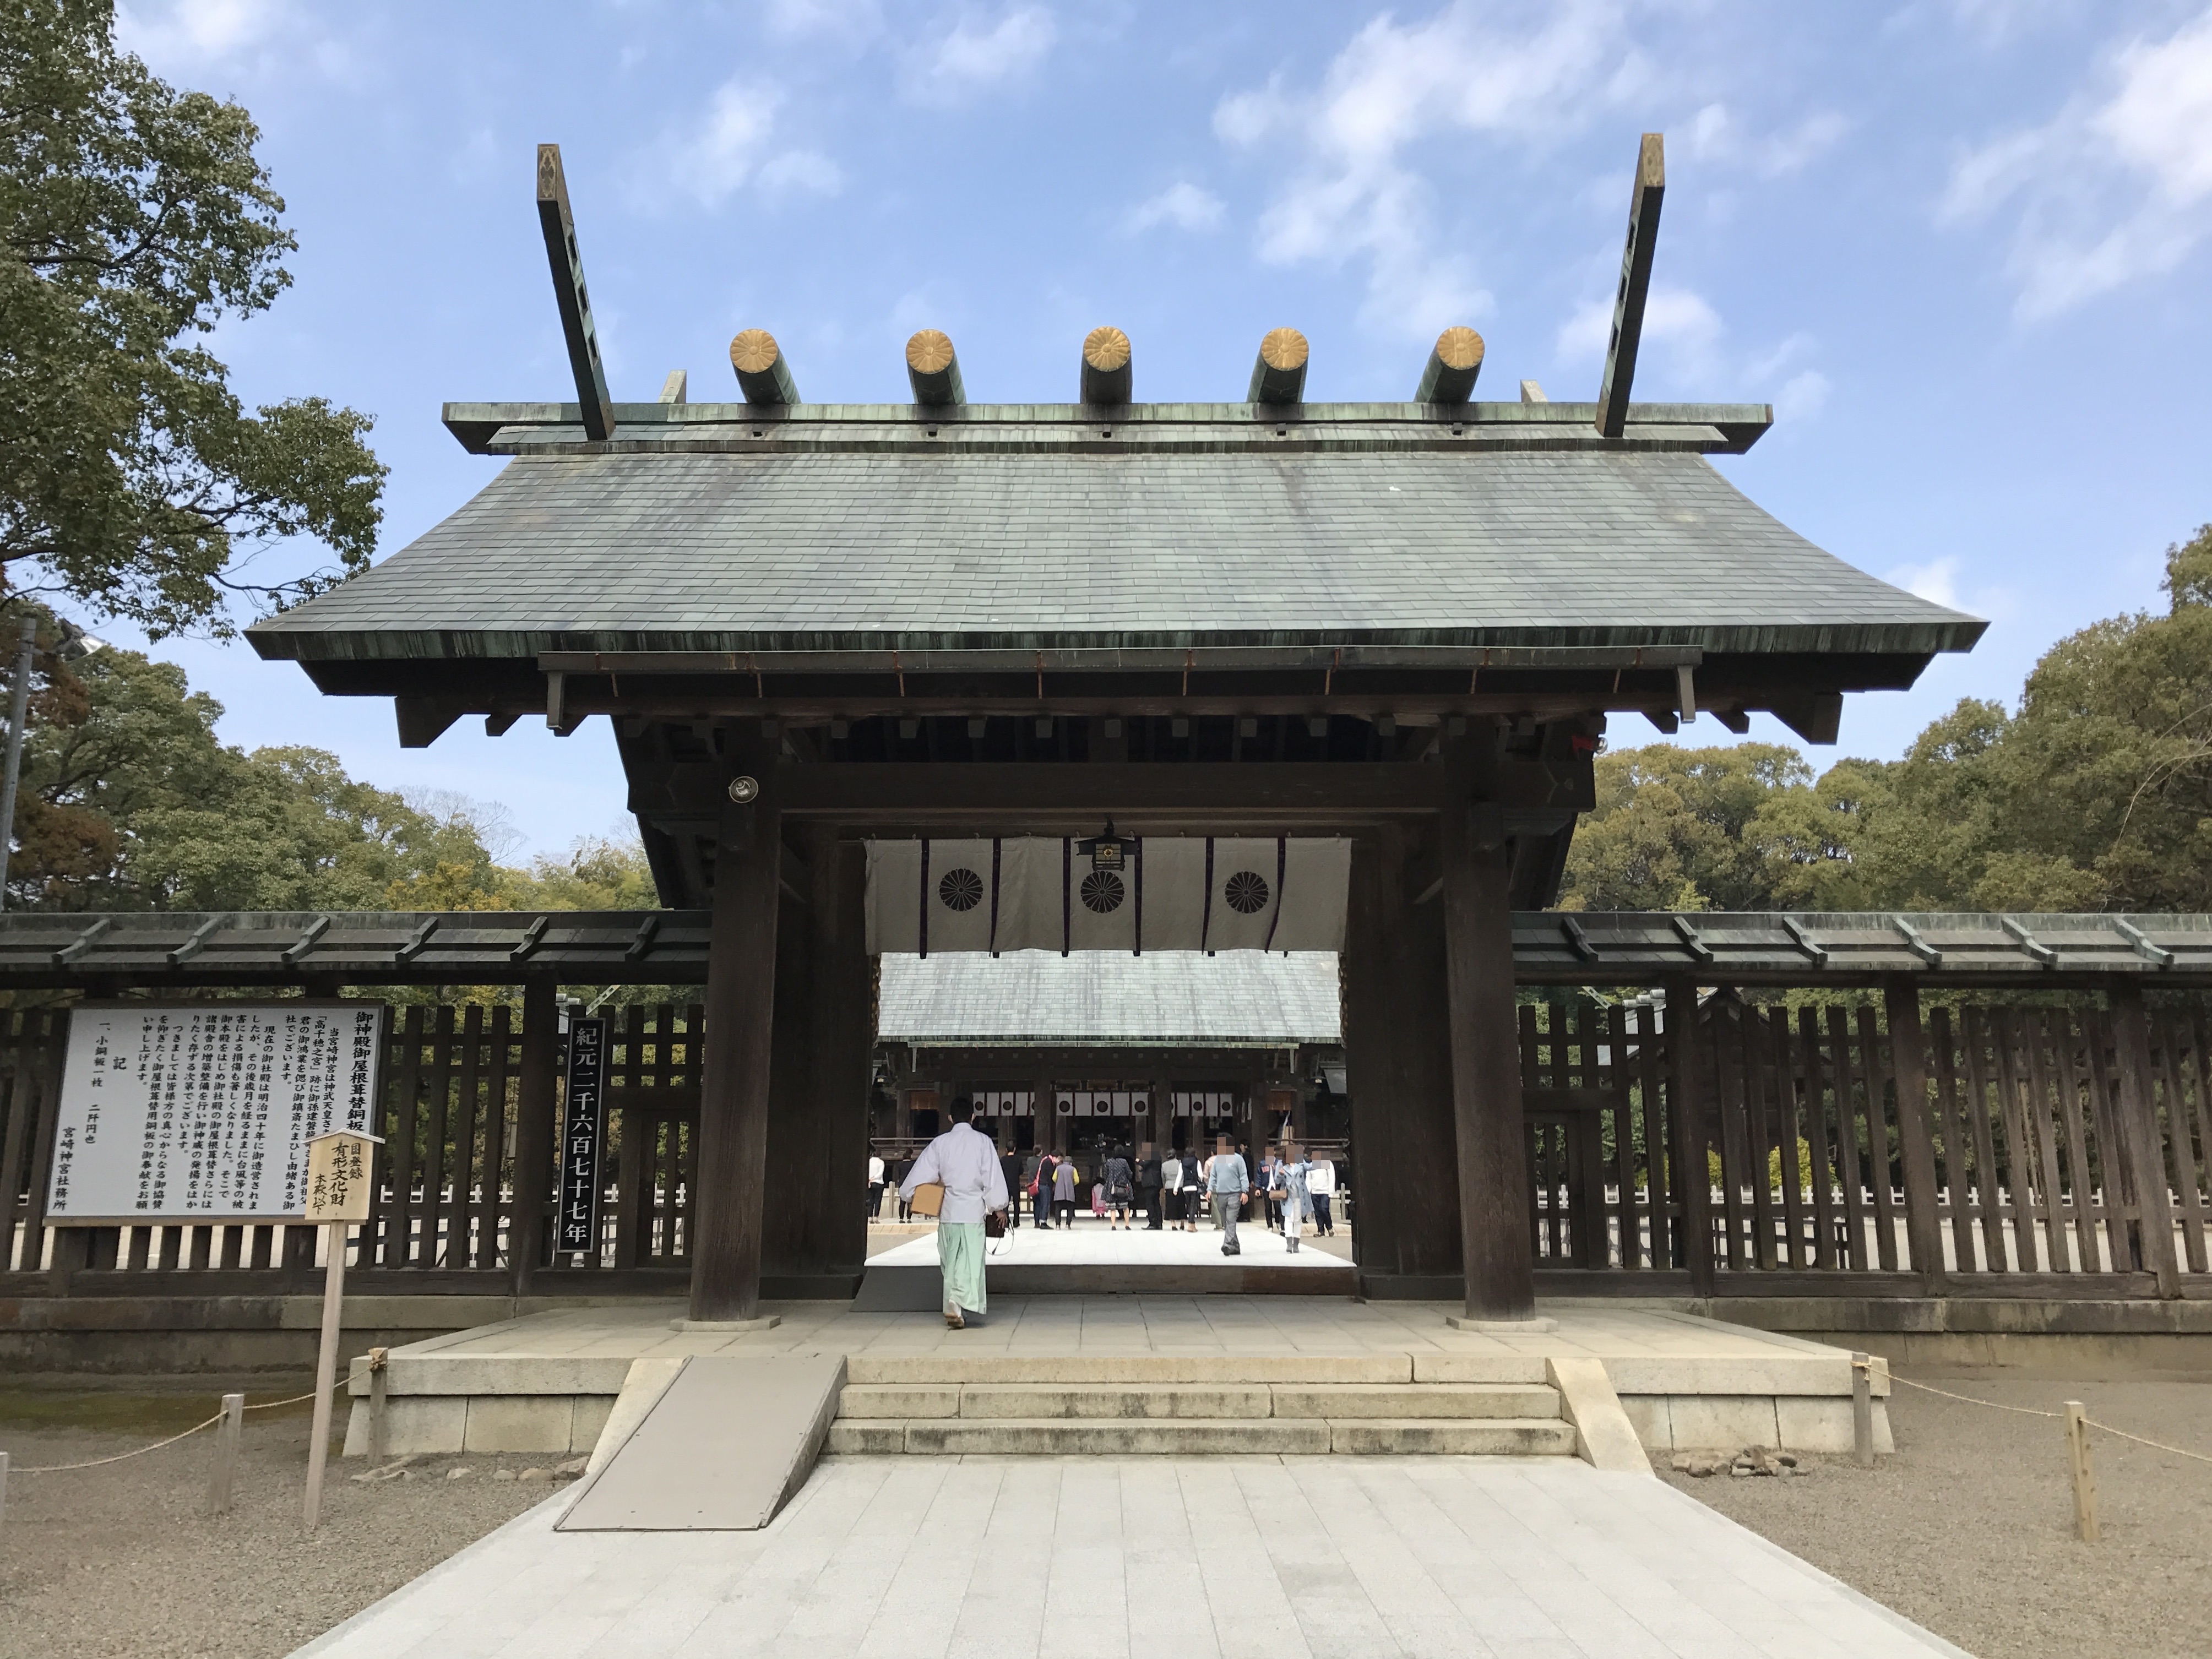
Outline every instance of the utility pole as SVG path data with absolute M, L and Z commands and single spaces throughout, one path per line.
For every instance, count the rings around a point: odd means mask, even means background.
M 22 619 L 14 680 L 3 786 L 0 786 L 0 910 L 6 906 L 6 884 L 14 826 L 27 711 L 27 700 L 37 638 L 38 621 L 35 614 L 27 613 Z

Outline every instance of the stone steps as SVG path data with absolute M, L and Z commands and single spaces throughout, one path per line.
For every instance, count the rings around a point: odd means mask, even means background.
M 1574 1455 L 1577 1431 L 1563 1418 L 1558 1390 L 1543 1383 L 1417 1383 L 1402 1381 L 1158 1381 L 1064 1377 L 1030 1381 L 987 1381 L 994 1368 L 976 1366 L 957 1379 L 846 1383 L 826 1449 L 843 1454 L 1173 1455 Z
M 848 1384 L 841 1396 L 840 1417 L 851 1419 L 927 1420 L 945 1419 L 1553 1419 L 1560 1415 L 1558 1393 L 1545 1384 L 1467 1384 L 1048 1382 L 972 1382 Z
M 831 1425 L 826 1450 L 842 1455 L 1573 1455 L 1577 1443 L 1575 1428 L 1557 1417 L 1532 1419 L 1477 1418 L 1358 1419 L 1272 1418 L 1116 1419 L 982 1418 L 928 1419 L 841 1418 Z

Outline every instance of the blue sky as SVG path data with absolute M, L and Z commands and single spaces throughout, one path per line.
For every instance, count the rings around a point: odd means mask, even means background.
M 2157 604 L 2162 549 L 2212 516 L 2203 386 L 2212 383 L 2212 9 L 2202 0 L 1585 1 L 1359 6 L 745 0 L 739 3 L 296 4 L 286 0 L 134 0 L 121 33 L 161 74 L 246 105 L 301 246 L 276 310 L 216 337 L 250 401 L 318 392 L 369 411 L 391 477 L 382 546 L 396 550 L 485 484 L 499 463 L 465 454 L 436 421 L 441 400 L 573 398 L 532 204 L 534 144 L 561 143 L 615 396 L 649 399 L 671 368 L 689 369 L 694 399 L 734 398 L 726 342 L 742 326 L 773 330 L 811 400 L 903 400 L 902 340 L 923 325 L 952 335 L 974 401 L 1070 398 L 1082 334 L 1105 321 L 1132 334 L 1140 399 L 1240 398 L 1260 334 L 1287 322 L 1313 341 L 1310 398 L 1407 397 L 1437 330 L 1471 322 L 1490 347 L 1480 395 L 1507 397 L 1528 377 L 1557 397 L 1593 397 L 1638 133 L 1666 132 L 1669 180 L 1639 397 L 1774 402 L 1777 428 L 1727 475 L 1794 528 L 1861 567 L 1992 619 L 1976 653 L 1937 662 L 1912 693 L 1856 699 L 1836 754 L 1893 755 L 1960 696 L 2008 697 L 2052 640 L 2102 615 Z M 558 741 L 526 721 L 495 741 L 471 721 L 422 752 L 398 750 L 388 703 L 316 698 L 297 672 L 233 644 L 164 643 L 225 706 L 227 739 L 327 746 L 366 780 L 503 803 L 534 851 L 617 824 L 623 787 L 605 721 Z M 312 550 L 277 550 L 271 568 L 316 562 Z M 1684 741 L 1726 741 L 1706 719 Z

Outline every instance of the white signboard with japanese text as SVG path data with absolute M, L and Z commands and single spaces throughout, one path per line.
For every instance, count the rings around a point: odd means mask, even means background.
M 57 1225 L 297 1219 L 306 1208 L 310 1139 L 333 1131 L 374 1131 L 385 1012 L 379 1003 L 82 1004 L 73 1011 L 63 1078 L 47 1217 Z

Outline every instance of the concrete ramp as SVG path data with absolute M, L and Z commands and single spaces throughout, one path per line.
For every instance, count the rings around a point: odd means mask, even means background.
M 836 1413 L 846 1370 L 842 1357 L 699 1355 L 689 1358 L 630 1431 L 589 1476 L 556 1527 L 561 1531 L 756 1530 L 766 1525 L 808 1478 Z

